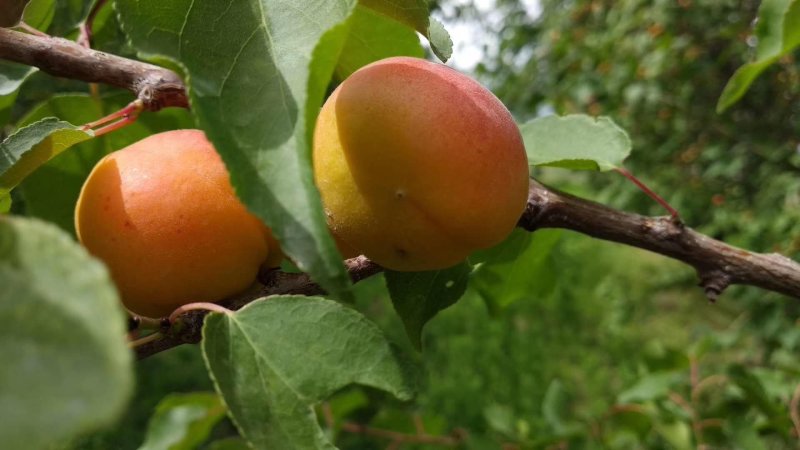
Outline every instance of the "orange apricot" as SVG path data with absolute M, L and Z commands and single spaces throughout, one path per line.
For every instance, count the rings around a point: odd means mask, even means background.
M 509 111 L 492 93 L 470 78 L 444 65 L 407 57 L 394 57 L 365 66 L 346 79 L 325 102 L 316 124 L 313 149 L 314 174 L 324 205 L 329 227 L 346 257 L 361 253 L 387 268 L 407 271 L 440 269 L 456 264 L 475 250 L 490 247 L 502 241 L 513 229 L 525 207 L 529 183 L 527 159 L 520 133 Z
M 78 237 L 89 252 L 105 262 L 127 308 L 135 313 L 151 317 L 162 317 L 185 303 L 218 301 L 248 288 L 256 278 L 259 267 L 277 246 L 268 228 L 239 201 L 232 187 L 224 164 L 201 130 L 176 130 L 153 135 L 105 157 L 96 165 L 84 184 L 76 207 L 75 220 Z

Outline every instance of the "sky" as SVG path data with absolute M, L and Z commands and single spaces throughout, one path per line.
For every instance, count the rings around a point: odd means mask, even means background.
M 499 45 L 497 38 L 472 21 L 468 20 L 453 20 L 454 7 L 473 3 L 478 11 L 492 28 L 498 29 L 502 27 L 502 15 L 496 11 L 495 0 L 452 0 L 442 5 L 442 11 L 435 11 L 434 16 L 444 24 L 454 43 L 453 55 L 448 64 L 462 71 L 468 72 L 472 71 L 485 54 L 484 46 L 489 47 L 490 51 Z M 541 12 L 540 0 L 519 0 L 524 6 L 530 18 L 537 18 Z

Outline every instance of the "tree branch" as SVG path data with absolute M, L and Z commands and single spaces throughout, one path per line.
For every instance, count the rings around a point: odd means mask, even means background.
M 697 232 L 670 217 L 649 217 L 620 211 L 546 187 L 535 180 L 531 180 L 527 207 L 518 225 L 531 232 L 541 228 L 557 228 L 568 229 L 601 239 L 641 248 L 676 259 L 693 267 L 697 272 L 707 297 L 713 301 L 731 284 L 749 285 L 800 298 L 800 264 L 780 254 L 759 254 L 734 247 Z M 144 102 L 146 109 L 153 111 L 169 106 L 188 107 L 187 90 L 178 75 L 167 69 L 89 49 L 65 39 L 36 35 L 0 28 L 0 58 L 37 67 L 50 74 L 88 82 L 102 83 L 128 89 Z M 257 298 L 270 295 L 287 294 L 319 295 L 324 291 L 305 274 L 295 274 L 272 271 L 261 276 L 262 288 L 225 303 L 226 308 L 236 309 Z M 137 355 L 142 358 L 181 344 L 199 342 L 204 311 L 193 311 L 183 315 L 176 325 L 163 329 L 166 338 L 136 347 Z M 363 257 L 346 260 L 347 269 L 354 281 L 373 275 L 383 269 Z
M 153 65 L 90 49 L 66 39 L 55 37 L 33 35 L 0 27 L 0 58 L 36 67 L 52 75 L 93 83 L 101 83 L 129 90 L 144 103 L 145 110 L 154 111 L 167 107 L 189 107 L 185 86 L 179 76 L 173 71 Z
M 736 284 L 756 286 L 800 299 L 800 264 L 780 254 L 763 254 L 751 252 L 732 246 L 699 233 L 668 217 L 650 217 L 619 211 L 600 204 L 551 189 L 531 179 L 528 205 L 519 223 L 522 228 L 531 231 L 541 228 L 556 228 L 569 229 L 597 238 L 637 247 L 676 259 L 695 268 L 708 298 L 713 301 L 730 285 Z

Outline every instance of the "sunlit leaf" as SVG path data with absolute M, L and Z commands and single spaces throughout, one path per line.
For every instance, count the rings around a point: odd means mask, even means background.
M 548 116 L 532 120 L 520 126 L 530 165 L 559 167 L 577 170 L 611 170 L 622 166 L 623 161 L 630 153 L 632 145 L 627 133 L 607 117 L 595 118 L 580 114 L 562 116 Z
M 9 192 L 4 194 L 0 194 L 0 214 L 5 213 L 7 213 L 10 209 L 12 204 L 12 200 Z
M 0 216 L 0 353 L 2 360 L 0 367 L 0 404 L 4 412 L 0 427 L 0 441 L 3 448 L 37 450 L 62 445 L 75 437 L 110 424 L 121 414 L 133 387 L 132 358 L 125 339 L 126 323 L 116 291 L 104 266 L 93 259 L 66 234 L 54 226 L 34 220 Z
M 83 131 L 79 127 L 53 117 L 43 119 L 25 127 L 17 130 L 0 144 L 0 194 L 7 193 L 32 172 L 51 159 L 75 144 L 91 139 L 94 134 L 90 131 Z
M 188 394 L 172 394 L 160 402 L 150 420 L 145 440 L 139 450 L 191 450 L 196 448 L 208 438 L 213 428 L 225 415 L 226 409 L 218 395 L 214 393 L 192 393 Z
M 388 391 L 400 399 L 409 399 L 413 391 L 415 380 L 409 365 L 387 341 L 379 329 L 359 313 L 336 302 L 316 297 L 286 296 L 258 300 L 232 314 L 212 314 L 206 320 L 204 328 L 203 351 L 217 390 L 223 397 L 231 416 L 243 436 L 257 449 L 310 449 L 333 448 L 320 428 L 312 406 L 345 386 L 356 383 Z

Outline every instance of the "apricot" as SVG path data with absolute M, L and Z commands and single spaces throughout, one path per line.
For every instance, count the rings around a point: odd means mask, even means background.
M 409 57 L 395 57 L 376 62 L 360 69 L 338 86 L 322 107 L 315 129 L 313 149 L 314 177 L 321 195 L 330 229 L 345 256 L 363 254 L 386 268 L 404 271 L 431 270 L 453 266 L 475 250 L 490 247 L 502 241 L 513 229 L 525 207 L 529 183 L 527 159 L 519 131 L 509 111 L 492 93 L 470 78 L 443 65 Z
M 239 201 L 232 187 L 224 164 L 201 130 L 176 130 L 153 135 L 105 157 L 93 169 L 82 188 L 75 212 L 75 221 L 78 237 L 89 252 L 106 263 L 127 309 L 144 316 L 162 317 L 185 303 L 217 301 L 246 289 L 255 281 L 260 265 L 269 259 L 271 246 L 275 249 L 277 245 L 268 228 Z

